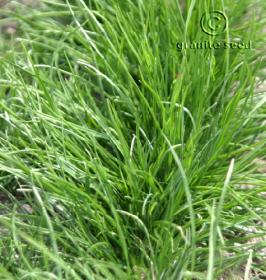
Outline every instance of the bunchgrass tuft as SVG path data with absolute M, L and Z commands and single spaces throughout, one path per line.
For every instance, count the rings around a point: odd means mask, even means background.
M 265 1 L 259 0 L 227 1 L 121 0 L 43 0 L 33 7 L 18 3 L 4 13 L 3 24 L 9 20 L 16 23 L 16 34 L 10 38 L 2 33 L 0 65 L 0 188 L 1 195 L 0 238 L 0 279 L 89 279 L 93 280 L 108 279 L 181 279 L 261 279 L 265 276 L 266 246 L 265 231 L 266 221 L 265 195 L 266 189 L 265 166 L 266 143 L 265 138 L 265 92 L 261 86 L 265 75 L 264 45 Z M 202 15 L 208 11 L 220 11 L 227 15 L 228 27 L 222 34 L 211 36 L 203 32 L 200 25 Z M 206 42 L 252 42 L 252 48 L 196 49 L 177 47 L 177 43 Z

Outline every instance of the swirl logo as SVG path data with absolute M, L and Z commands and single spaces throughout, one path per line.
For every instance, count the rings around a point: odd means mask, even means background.
M 208 12 L 204 13 L 202 17 L 200 22 L 202 31 L 207 34 L 213 36 L 221 34 L 227 29 L 228 25 L 228 20 L 225 14 L 219 11 L 210 11 L 212 12 Z

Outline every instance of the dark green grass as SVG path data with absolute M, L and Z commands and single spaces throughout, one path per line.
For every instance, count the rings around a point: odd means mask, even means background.
M 17 21 L 19 27 L 11 49 L 5 45 L 1 56 L 0 105 L 0 189 L 9 195 L 12 206 L 0 219 L 2 226 L 0 279 L 219 279 L 223 276 L 230 279 L 232 272 L 246 280 L 264 274 L 265 250 L 265 176 L 258 167 L 258 159 L 262 160 L 265 154 L 265 94 L 256 90 L 258 83 L 264 80 L 263 37 L 265 2 L 259 1 L 188 1 L 184 4 L 179 1 L 85 1 L 43 1 L 37 10 L 20 6 L 10 13 L 10 18 Z M 202 13 L 210 10 L 224 11 L 229 19 L 229 29 L 222 34 L 214 37 L 204 34 L 199 26 Z M 253 49 L 177 50 L 176 42 L 223 41 L 253 41 Z M 20 208 L 25 199 L 32 208 L 32 214 Z M 15 202 L 18 192 L 24 194 L 23 202 Z

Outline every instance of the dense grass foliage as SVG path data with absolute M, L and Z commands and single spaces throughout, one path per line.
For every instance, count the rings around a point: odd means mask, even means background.
M 265 203 L 266 179 L 259 165 L 265 154 L 265 94 L 256 88 L 264 78 L 265 61 L 262 54 L 265 42 L 262 30 L 265 23 L 265 0 L 219 1 L 129 0 L 43 0 L 35 9 L 18 4 L 9 13 L 8 18 L 17 22 L 17 35 L 1 46 L 0 79 L 0 189 L 10 200 L 2 204 L 0 253 L 0 279 L 7 279 L 167 279 L 238 279 L 236 275 L 245 279 L 260 279 L 265 272 Z M 209 36 L 201 31 L 200 20 L 205 11 L 222 10 L 229 20 L 229 29 L 221 35 Z M 177 42 L 239 42 L 252 42 L 253 49 L 176 49 Z

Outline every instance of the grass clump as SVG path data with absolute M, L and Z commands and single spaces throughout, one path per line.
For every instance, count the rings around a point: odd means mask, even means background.
M 265 66 L 262 56 L 263 37 L 261 13 L 265 7 L 264 1 L 242 1 L 233 4 L 229 1 L 164 1 L 129 1 L 97 0 L 55 1 L 43 0 L 36 9 L 19 5 L 10 14 L 10 18 L 18 23 L 17 37 L 14 41 L 11 49 L 1 53 L 0 108 L 0 187 L 12 203 L 4 203 L 5 213 L 0 219 L 2 226 L 0 279 L 218 279 L 236 274 L 249 279 L 264 275 L 265 247 L 265 177 L 258 165 L 265 155 L 265 95 L 256 87 L 264 78 L 263 70 Z M 203 33 L 199 25 L 202 14 L 210 10 L 224 11 L 229 19 L 229 29 L 222 34 L 212 37 Z M 233 49 L 177 50 L 176 42 L 209 41 L 234 42 L 235 40 L 252 41 L 255 47 L 251 49 Z

